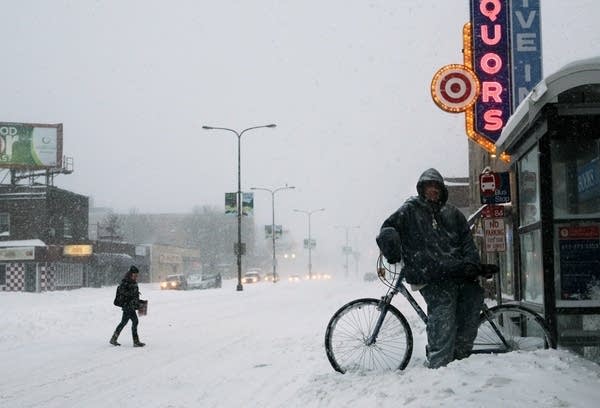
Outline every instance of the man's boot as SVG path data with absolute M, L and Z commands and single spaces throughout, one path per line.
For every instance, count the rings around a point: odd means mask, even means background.
M 109 342 L 111 344 L 115 346 L 120 346 L 121 344 L 117 342 L 117 339 L 119 335 L 119 333 L 115 331 L 112 336 Z
M 145 345 L 145 343 L 140 342 L 139 337 L 136 335 L 134 335 L 133 338 L 133 343 L 134 347 L 144 347 Z

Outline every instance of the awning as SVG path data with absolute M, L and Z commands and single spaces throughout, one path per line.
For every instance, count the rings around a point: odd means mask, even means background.
M 130 255 L 122 253 L 95 253 L 92 257 L 97 264 L 102 266 L 105 265 L 111 265 L 119 267 L 129 266 L 135 263 L 134 259 Z
M 539 117 L 545 105 L 558 102 L 558 96 L 564 92 L 583 85 L 592 84 L 600 84 L 600 56 L 587 59 L 576 61 L 567 65 L 558 71 L 539 82 L 528 95 L 519 105 L 508 121 L 496 143 L 497 153 L 506 153 L 510 155 L 532 125 Z
M 4 241 L 0 241 L 0 248 L 13 247 L 47 247 L 47 245 L 42 241 L 38 239 L 32 239 L 28 240 L 22 240 Z

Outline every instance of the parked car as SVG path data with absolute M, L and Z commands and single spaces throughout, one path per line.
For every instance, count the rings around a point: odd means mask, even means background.
M 252 270 L 250 270 L 245 273 L 242 279 L 242 283 L 247 283 L 245 284 L 252 283 L 256 283 L 260 281 L 261 279 L 261 275 L 258 271 Z
M 188 276 L 187 283 L 188 289 L 197 289 L 220 288 L 222 285 L 222 279 L 220 273 L 214 274 L 192 274 Z
M 185 274 L 175 274 L 173 275 L 168 275 L 165 281 L 162 281 L 160 285 L 162 290 L 172 289 L 179 290 L 186 290 L 188 285 L 187 284 L 187 280 Z

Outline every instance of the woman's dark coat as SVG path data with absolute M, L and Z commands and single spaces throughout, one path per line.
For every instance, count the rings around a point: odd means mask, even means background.
M 136 281 L 131 278 L 132 272 L 128 272 L 122 280 L 117 290 L 117 294 L 122 297 L 122 308 L 128 308 L 136 310 L 139 309 L 139 303 L 140 297 L 138 285 Z

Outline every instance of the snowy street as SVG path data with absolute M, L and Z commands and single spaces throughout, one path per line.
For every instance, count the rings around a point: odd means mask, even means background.
M 148 346 L 133 349 L 129 323 L 120 336 L 121 348 L 109 345 L 108 340 L 120 318 L 120 309 L 112 305 L 115 287 L 39 293 L 0 293 L 0 306 L 3 311 L 0 321 L 0 406 L 5 407 L 205 407 L 431 407 L 595 407 L 600 396 L 600 366 L 561 350 L 511 354 L 502 356 L 478 355 L 437 370 L 423 368 L 425 339 L 424 325 L 399 296 L 393 302 L 409 319 L 415 339 L 413 356 L 407 370 L 364 375 L 356 374 L 342 375 L 332 370 L 325 355 L 323 342 L 326 325 L 333 313 L 346 302 L 359 297 L 379 297 L 386 291 L 381 283 L 333 279 L 329 281 L 281 282 L 277 284 L 263 282 L 244 286 L 244 292 L 236 292 L 234 280 L 224 280 L 222 289 L 179 291 L 160 291 L 158 284 L 140 284 L 142 298 L 150 300 L 148 316 L 140 317 L 139 336 Z

